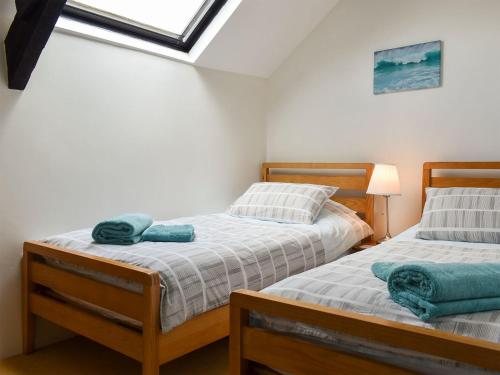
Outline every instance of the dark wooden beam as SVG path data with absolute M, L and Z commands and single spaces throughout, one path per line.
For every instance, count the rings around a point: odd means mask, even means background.
M 8 72 L 8 87 L 11 89 L 24 90 L 43 50 L 52 32 L 66 2 L 66 0 L 16 0 L 17 13 L 6 37 L 5 44 Z

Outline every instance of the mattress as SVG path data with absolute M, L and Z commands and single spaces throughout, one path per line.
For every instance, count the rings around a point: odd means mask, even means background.
M 243 289 L 260 290 L 287 277 L 321 265 L 338 257 L 359 241 L 361 228 L 353 223 L 351 218 L 341 212 L 334 213 L 323 209 L 315 225 L 286 224 L 239 218 L 224 214 L 203 215 L 158 222 L 154 224 L 191 224 L 195 226 L 196 240 L 190 243 L 165 243 L 143 242 L 128 246 L 95 244 L 91 238 L 91 228 L 53 236 L 42 242 L 159 271 L 161 292 L 160 314 L 162 331 L 167 332 L 198 315 L 227 304 L 232 290 Z M 132 290 L 140 290 L 139 285 L 61 263 L 55 265 Z
M 416 226 L 384 244 L 344 257 L 336 261 L 298 275 L 292 276 L 264 289 L 262 292 L 311 303 L 319 304 L 427 328 L 440 330 L 456 334 L 500 343 L 500 311 L 493 311 L 444 317 L 438 318 L 426 323 L 420 320 L 407 309 L 395 303 L 391 300 L 385 283 L 372 275 L 370 268 L 373 263 L 379 261 L 404 262 L 422 260 L 438 262 L 461 262 L 465 263 L 500 262 L 500 245 L 421 240 L 415 239 Z M 299 323 L 270 317 L 254 313 L 251 320 L 253 325 L 263 327 L 285 333 L 298 335 L 303 338 L 322 342 L 344 351 L 358 354 L 418 372 L 430 374 L 490 374 L 495 372 L 440 358 L 378 344 L 370 341 Z

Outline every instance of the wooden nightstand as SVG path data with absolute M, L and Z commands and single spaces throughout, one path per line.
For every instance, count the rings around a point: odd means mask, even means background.
M 368 242 L 359 244 L 352 247 L 349 251 L 350 254 L 354 253 L 368 249 L 377 245 L 377 242 L 373 241 L 375 242 Z

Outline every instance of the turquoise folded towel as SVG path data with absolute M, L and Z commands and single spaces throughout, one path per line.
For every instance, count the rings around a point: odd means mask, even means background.
M 193 226 L 188 224 L 189 225 L 156 225 L 152 226 L 145 231 L 142 235 L 142 241 L 161 242 L 193 242 L 195 235 Z
M 455 263 L 437 263 L 427 262 L 397 263 L 380 262 L 372 264 L 372 271 L 374 275 L 387 282 L 389 293 L 395 302 L 409 309 L 421 319 L 427 321 L 435 317 L 500 309 L 500 263 L 479 263 L 475 264 Z
M 105 244 L 129 245 L 137 243 L 141 240 L 141 235 L 153 222 L 152 218 L 148 215 L 144 214 L 124 214 L 101 222 L 95 226 L 92 232 L 92 236 L 95 242 Z
M 435 262 L 421 261 L 416 262 L 407 263 L 387 262 L 377 262 L 371 265 L 371 269 L 373 274 L 378 278 L 386 282 L 391 272 L 396 268 L 402 265 L 407 264 L 427 264 Z

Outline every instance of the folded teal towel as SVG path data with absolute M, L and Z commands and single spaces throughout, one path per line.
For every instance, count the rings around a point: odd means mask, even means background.
M 395 302 L 409 309 L 421 319 L 427 321 L 435 317 L 500 309 L 500 263 L 479 263 L 475 264 L 455 263 L 437 263 L 425 262 L 403 263 L 391 263 L 381 262 L 372 264 L 372 271 L 374 275 L 387 282 L 390 295 Z
M 421 261 L 417 262 L 406 263 L 388 262 L 377 262 L 373 264 L 372 263 L 371 269 L 373 274 L 380 279 L 384 281 L 387 281 L 391 272 L 396 268 L 402 265 L 407 264 L 427 264 L 431 263 L 432 264 L 433 262 L 424 261 Z
M 141 241 L 141 235 L 153 222 L 152 218 L 148 215 L 144 214 L 124 214 L 102 222 L 101 222 L 95 226 L 92 232 L 92 236 L 95 242 L 105 244 L 130 245 Z
M 193 225 L 154 225 L 147 229 L 142 235 L 142 241 L 161 242 L 189 242 L 193 241 L 195 236 L 194 229 Z

